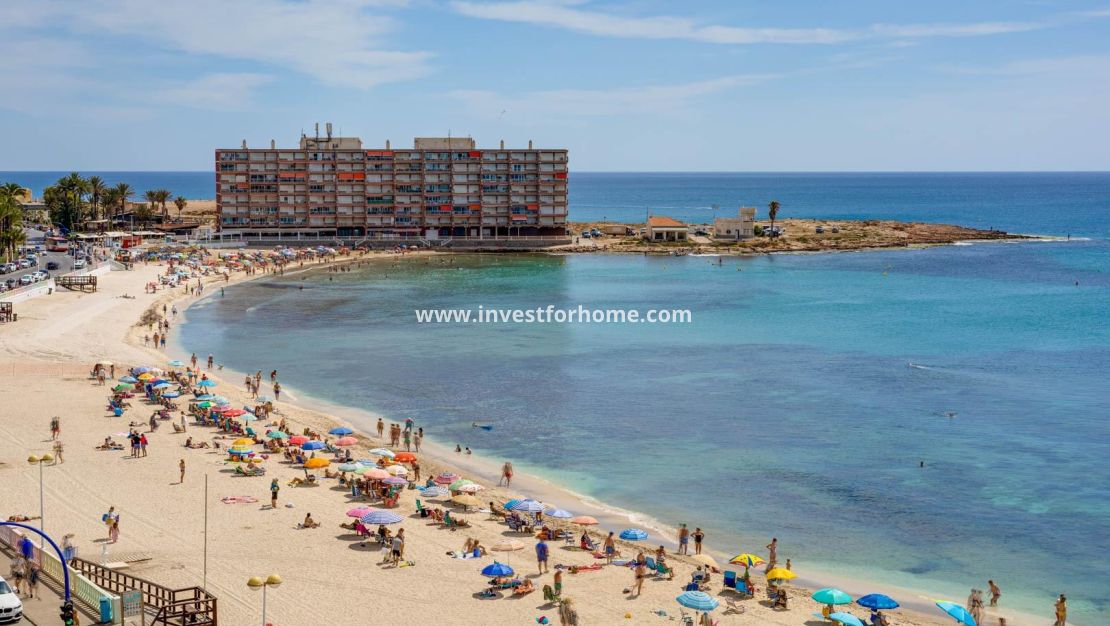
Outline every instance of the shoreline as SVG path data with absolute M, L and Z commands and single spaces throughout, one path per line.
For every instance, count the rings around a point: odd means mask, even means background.
M 544 475 L 543 469 L 514 461 L 514 493 L 556 504 L 577 514 L 590 514 L 602 522 L 597 528 L 621 528 L 631 525 L 646 528 L 655 537 L 662 537 L 669 551 L 678 544 L 672 526 L 648 514 L 604 502 L 588 494 L 575 491 Z M 796 558 L 809 571 L 791 583 L 789 587 L 806 590 L 806 595 L 822 586 L 834 585 L 854 596 L 878 592 L 897 597 L 903 602 L 900 614 L 913 612 L 916 618 L 931 623 L 937 611 L 932 601 L 945 594 L 923 587 L 901 586 L 838 572 L 836 563 L 812 563 Z M 390 416 L 368 409 L 345 405 L 315 396 L 296 387 L 283 384 L 283 396 L 288 394 L 292 401 L 281 400 L 283 405 L 289 405 L 311 413 L 331 425 L 351 426 L 361 438 L 372 440 L 373 421 L 380 417 L 388 422 L 403 421 L 403 417 Z M 425 437 L 421 455 L 421 460 L 471 477 L 483 479 L 489 485 L 496 484 L 502 462 L 477 452 L 468 457 L 456 455 L 451 445 L 438 441 L 433 433 Z M 1008 609 L 1002 614 L 1011 626 L 1048 626 L 1052 620 Z M 344 265 L 364 260 L 369 262 L 404 261 L 390 255 L 376 255 L 368 259 L 344 259 L 298 269 L 291 274 L 325 270 L 334 265 Z M 182 343 L 180 333 L 175 333 L 164 354 L 187 361 L 191 353 Z M 870 249 L 800 251 L 791 250 L 743 253 L 748 254 L 819 254 L 827 252 L 852 252 L 889 250 L 890 246 Z M 187 323 L 189 307 L 217 295 L 213 292 L 198 298 L 180 297 L 188 303 L 179 310 L 178 325 Z M 225 367 L 215 378 L 240 381 L 247 373 Z M 1053 240 L 1027 237 L 1020 239 L 986 239 L 980 243 L 1015 243 Z M 728 570 L 727 560 L 733 555 L 708 548 L 707 553 L 713 555 Z M 275 277 L 272 273 L 238 280 L 233 285 Z M 916 246 L 920 249 L 956 244 L 956 242 Z M 485 254 L 480 252 L 449 251 L 448 254 Z M 625 251 L 598 251 L 611 254 L 637 254 Z M 948 599 L 961 604 L 961 597 L 949 594 Z M 625 542 L 624 546 L 635 550 L 638 546 Z M 648 543 L 655 545 L 658 541 L 652 538 Z

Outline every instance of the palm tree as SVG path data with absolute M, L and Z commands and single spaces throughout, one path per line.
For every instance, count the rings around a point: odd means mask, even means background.
M 774 226 L 777 216 L 779 210 L 781 205 L 777 200 L 772 200 L 768 206 L 768 213 L 771 224 L 770 225 L 772 236 L 774 236 L 775 230 Z
M 15 200 L 15 195 L 9 193 L 8 184 L 0 192 L 0 255 L 10 260 L 16 257 L 16 250 L 26 242 L 26 235 L 22 227 L 23 212 L 20 203 Z
M 134 189 L 127 183 L 122 182 L 117 184 L 115 188 L 117 200 L 117 204 L 119 209 L 119 215 L 121 215 L 127 211 L 127 204 L 130 198 L 134 196 Z
M 172 193 L 168 190 L 164 189 L 158 189 L 154 191 L 157 201 L 160 205 L 161 211 L 161 219 L 164 224 L 168 219 L 167 202 L 172 197 Z
M 0 185 L 0 196 L 10 198 L 17 201 L 22 196 L 23 188 L 20 184 L 14 182 L 11 182 Z
M 108 223 L 109 230 L 111 226 L 112 215 L 120 200 L 119 191 L 117 187 L 108 187 L 103 193 L 101 200 L 104 211 L 104 218 Z
M 180 220 L 183 211 L 186 207 L 188 203 L 187 199 L 182 196 L 178 196 L 174 201 L 178 214 L 178 219 Z
M 90 197 L 91 209 L 91 216 L 94 221 L 100 219 L 100 209 L 103 197 L 108 188 L 104 181 L 98 176 L 91 176 L 87 181 L 87 189 Z
M 88 182 L 77 173 L 73 172 L 57 181 L 54 185 L 47 187 L 43 192 L 43 198 L 50 213 L 51 220 L 69 230 L 73 230 L 80 225 L 85 216 L 85 196 L 88 191 Z

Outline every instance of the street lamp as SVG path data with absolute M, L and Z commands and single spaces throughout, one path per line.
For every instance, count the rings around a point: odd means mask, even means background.
M 280 576 L 271 573 L 267 578 L 253 577 L 247 581 L 247 585 L 253 589 L 262 589 L 262 626 L 266 626 L 266 599 L 267 587 L 274 587 L 278 586 L 283 582 Z
M 43 464 L 53 462 L 54 458 L 50 453 L 46 453 L 40 456 L 31 454 L 26 461 L 30 464 L 39 466 L 40 500 L 40 529 L 45 531 L 44 522 L 44 495 L 43 472 Z M 40 549 L 44 548 L 45 539 L 40 536 Z

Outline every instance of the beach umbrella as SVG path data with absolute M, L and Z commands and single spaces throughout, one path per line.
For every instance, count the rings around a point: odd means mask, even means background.
M 228 417 L 238 417 L 246 415 L 248 412 L 241 409 L 229 408 L 222 411 L 222 414 Z
M 408 483 L 407 479 L 397 476 L 390 476 L 382 480 L 382 483 L 390 485 L 405 485 Z
M 503 504 L 503 507 L 507 510 L 511 510 L 514 505 L 527 498 L 519 498 L 515 499 L 511 499 Z
M 168 382 L 163 381 L 153 385 L 152 386 L 153 389 L 167 389 L 173 386 L 172 384 Z
M 222 396 L 215 396 L 212 400 L 216 405 L 224 406 L 230 404 L 230 401 L 226 398 Z
M 369 453 L 378 456 L 390 458 L 394 458 L 394 453 L 388 449 L 380 448 L 376 448 L 369 451 Z
M 138 374 L 137 377 L 140 381 L 148 381 L 156 378 L 156 375 L 148 371 Z
M 768 580 L 790 580 L 796 577 L 795 573 L 784 568 L 774 568 L 768 571 L 767 571 L 765 575 Z
M 473 483 L 474 482 L 467 479 L 460 478 L 449 485 L 448 489 L 452 491 L 458 491 L 462 487 Z
M 277 430 L 273 430 L 268 432 L 267 432 L 266 436 L 270 439 L 280 440 L 289 438 L 289 435 L 283 431 Z
M 534 513 L 537 512 L 541 512 L 547 507 L 540 502 L 530 499 L 525 499 L 515 504 L 510 510 Z
M 216 396 L 212 394 L 206 394 L 200 394 L 195 397 L 196 400 L 207 401 L 215 400 Z
M 499 541 L 491 547 L 491 550 L 496 551 L 510 552 L 520 550 L 524 548 L 524 545 L 519 541 L 509 538 L 507 538 Z
M 209 408 L 214 406 L 213 402 L 207 401 L 202 401 L 197 403 L 198 408 Z
M 324 443 L 316 440 L 314 440 L 305 442 L 300 446 L 302 450 L 309 451 L 321 450 L 326 447 Z
M 360 519 L 364 516 L 374 510 L 369 507 L 356 507 L 358 508 L 351 509 L 346 512 L 346 516 Z
M 449 472 L 445 472 L 438 475 L 433 479 L 436 484 L 444 485 L 448 485 L 454 482 L 461 477 L 457 474 Z
M 719 565 L 713 557 L 707 554 L 697 554 L 691 557 L 693 560 L 714 570 L 719 570 L 721 569 Z
M 700 591 L 688 591 L 676 597 L 676 601 L 684 607 L 698 611 L 702 611 L 706 612 L 711 611 L 719 606 L 719 601 L 708 594 Z
M 179 367 L 184 366 L 183 362 L 179 360 L 172 360 L 168 362 L 168 365 L 174 367 Z
M 119 382 L 133 384 L 138 382 L 138 379 L 133 376 L 125 375 L 119 379 Z
M 729 560 L 729 563 L 742 565 L 746 568 L 755 567 L 765 562 L 764 559 L 756 555 L 747 553 L 742 553 Z
M 464 485 L 457 490 L 464 493 L 472 494 L 485 489 L 483 486 L 475 483 Z
M 108 367 L 112 366 L 114 363 L 111 361 L 106 360 L 102 360 L 97 363 L 98 365 Z
M 361 474 L 367 478 L 373 480 L 382 480 L 393 476 L 381 468 L 363 466 L 365 469 L 356 472 Z
M 350 435 L 354 432 L 352 429 L 345 427 L 337 427 L 330 430 L 328 434 L 340 436 Z
M 829 619 L 844 625 L 847 626 L 867 626 L 859 618 L 849 613 L 843 612 L 834 612 L 829 615 Z M 816 616 L 820 616 L 820 614 L 813 614 Z
M 343 436 L 335 441 L 334 445 L 338 447 L 347 447 L 355 445 L 359 442 L 355 437 Z
M 562 519 L 569 519 L 575 517 L 571 512 L 561 509 L 553 508 L 546 511 L 545 515 L 551 518 Z
M 861 606 L 869 609 L 878 610 L 890 610 L 900 607 L 899 603 L 884 594 L 868 594 L 858 599 L 856 603 Z
M 244 421 L 250 422 L 259 420 L 256 416 L 252 413 L 246 411 L 238 417 Z
M 126 383 L 120 383 L 111 388 L 115 391 L 129 391 L 135 388 L 133 385 Z
M 327 459 L 318 457 L 306 460 L 303 466 L 306 469 L 315 469 L 324 468 L 330 466 L 330 461 Z
M 482 575 L 491 578 L 513 576 L 515 571 L 509 566 L 496 561 L 492 564 L 487 566 L 480 571 Z
M 288 442 L 293 445 L 300 446 L 308 442 L 309 438 L 303 435 L 297 435 L 289 437 Z
M 250 446 L 254 444 L 254 440 L 250 438 L 240 438 L 235 440 L 232 444 L 233 447 Z
M 144 366 L 140 366 L 138 367 L 132 368 L 131 373 L 137 376 L 143 373 L 149 372 L 152 368 Z
M 198 384 L 199 387 L 207 387 L 209 388 L 217 386 L 216 382 L 210 379 L 203 379 Z
M 421 493 L 424 497 L 429 498 L 437 498 L 442 497 L 448 495 L 448 491 L 442 487 L 436 486 L 425 488 Z
M 169 399 L 179 398 L 182 394 L 178 391 L 170 391 L 168 392 L 161 393 L 161 397 Z
M 593 517 L 589 516 L 579 516 L 571 519 L 570 521 L 571 523 L 583 526 L 597 525 L 599 523 L 597 519 Z
M 343 463 L 338 466 L 338 470 L 342 472 L 355 472 L 360 466 L 355 463 Z
M 372 509 L 360 519 L 365 524 L 369 525 L 392 524 L 401 522 L 404 519 L 399 515 L 391 511 L 378 509 Z
M 451 499 L 455 504 L 466 507 L 479 507 L 482 503 L 472 495 L 462 494 L 455 496 Z
M 401 463 L 411 463 L 416 461 L 417 457 L 413 454 L 409 452 L 401 452 L 396 454 L 393 458 L 394 461 Z
M 959 623 L 965 624 L 967 626 L 978 626 L 973 616 L 962 606 L 951 602 L 942 601 L 935 604 Z
M 398 465 L 393 465 L 386 468 L 386 472 L 393 476 L 407 476 L 408 472 L 409 471 L 402 466 Z
M 820 604 L 835 605 L 850 604 L 853 600 L 848 594 L 838 589 L 832 588 L 823 588 L 813 593 L 811 597 Z
M 638 541 L 646 539 L 648 537 L 648 533 L 641 529 L 630 528 L 621 531 L 619 535 L 620 539 L 628 541 Z

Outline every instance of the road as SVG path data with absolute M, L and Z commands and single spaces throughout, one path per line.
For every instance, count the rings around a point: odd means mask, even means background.
M 0 271 L 0 281 L 5 281 L 11 278 L 18 279 L 22 276 L 40 269 L 47 270 L 53 277 L 73 271 L 74 259 L 70 253 L 56 252 L 44 252 L 39 254 L 39 265 L 28 268 L 23 268 L 7 273 Z M 28 227 L 27 231 L 27 246 L 44 245 L 45 232 Z M 48 264 L 52 262 L 59 264 L 57 269 L 48 269 Z

